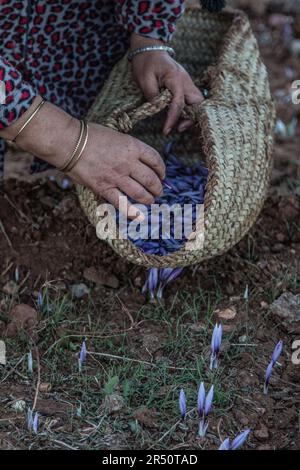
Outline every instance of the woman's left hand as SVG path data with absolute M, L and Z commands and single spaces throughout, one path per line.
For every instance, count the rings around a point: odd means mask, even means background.
M 133 73 L 136 81 L 146 98 L 150 101 L 158 95 L 161 89 L 166 88 L 172 93 L 173 99 L 170 105 L 163 132 L 167 135 L 177 123 L 177 130 L 182 133 L 194 124 L 188 120 L 183 120 L 178 123 L 182 111 L 185 104 L 201 104 L 204 99 L 203 95 L 193 82 L 190 76 L 183 67 L 173 60 L 167 52 L 163 51 L 154 51 L 150 52 L 140 53 L 135 56 L 132 61 Z M 153 45 L 162 45 L 160 41 L 133 35 L 131 46 L 132 49 Z

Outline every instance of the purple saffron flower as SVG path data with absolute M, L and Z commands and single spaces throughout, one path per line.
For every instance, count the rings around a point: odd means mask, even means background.
M 226 438 L 223 442 L 219 448 L 219 450 L 224 451 L 233 450 L 231 451 L 237 450 L 242 447 L 245 442 L 247 439 L 250 432 L 250 430 L 249 429 L 244 431 L 235 438 L 232 443 L 231 443 L 229 438 Z
M 228 438 L 226 438 L 223 442 L 219 448 L 219 450 L 228 451 L 230 450 L 230 439 Z
M 198 398 L 198 414 L 200 418 L 202 418 L 204 414 L 205 405 L 205 401 L 206 395 L 205 388 L 203 383 L 202 381 L 199 387 Z
M 29 373 L 32 374 L 33 372 L 33 361 L 32 354 L 31 350 L 30 350 L 27 356 L 27 368 Z
M 264 394 L 268 395 L 269 383 L 270 385 L 270 380 L 274 367 L 280 356 L 283 348 L 283 342 L 279 341 L 276 346 L 272 355 L 271 361 L 268 366 L 266 370 L 264 388 Z
M 243 446 L 243 445 L 247 439 L 250 432 L 250 430 L 249 429 L 244 431 L 234 439 L 231 445 L 231 450 L 236 450 Z
M 207 395 L 205 402 L 205 416 L 209 416 L 208 415 L 210 412 L 211 411 L 214 394 L 214 386 L 212 385 Z
M 282 352 L 283 346 L 283 342 L 281 339 L 277 344 L 274 350 L 272 357 L 272 361 L 275 365 L 278 360 Z
M 39 418 L 38 413 L 36 412 L 33 420 L 32 427 L 32 431 L 36 434 L 38 434 L 38 430 Z
M 187 411 L 186 400 L 185 393 L 183 389 L 180 390 L 179 401 L 179 405 L 181 416 L 183 420 L 186 418 Z
M 158 298 L 162 298 L 163 292 L 166 286 L 173 281 L 178 277 L 179 277 L 183 270 L 183 268 L 174 268 L 176 269 L 169 268 L 165 268 L 160 270 L 159 271 L 159 275 L 160 283 L 157 295 Z
M 86 346 L 86 345 L 85 341 L 83 341 L 80 352 L 79 359 L 79 367 L 81 371 L 81 367 L 86 360 L 87 351 Z
M 44 300 L 43 297 L 43 295 L 41 291 L 39 291 L 37 299 L 37 304 L 39 309 L 42 309 Z
M 33 412 L 31 408 L 29 407 L 27 411 L 27 427 L 30 432 L 32 430 L 33 422 Z
M 197 405 L 199 418 L 200 418 L 199 425 L 199 437 L 205 437 L 208 427 L 208 419 L 207 419 L 212 407 L 213 398 L 214 394 L 214 386 L 211 387 L 207 395 L 205 389 L 203 382 L 202 381 L 199 388 L 198 397 L 198 401 Z
M 211 346 L 211 354 L 210 369 L 216 369 L 218 366 L 218 358 L 219 356 L 222 339 L 222 325 L 220 324 L 221 325 L 216 324 L 214 328 L 212 337 Z
M 159 280 L 159 270 L 156 268 L 152 268 L 148 270 L 148 275 L 145 283 L 142 289 L 142 293 L 144 293 L 149 292 L 151 299 L 155 299 L 155 293 L 158 286 Z

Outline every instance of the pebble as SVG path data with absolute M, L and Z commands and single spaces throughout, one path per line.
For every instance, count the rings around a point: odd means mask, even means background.
M 80 299 L 86 295 L 89 295 L 90 293 L 90 289 L 84 283 L 80 283 L 78 284 L 74 284 L 71 289 L 72 296 L 78 299 Z
M 300 321 L 300 294 L 295 295 L 290 292 L 285 292 L 276 300 L 271 304 L 270 308 L 272 313 L 277 316 L 283 319 L 283 321 L 288 323 Z

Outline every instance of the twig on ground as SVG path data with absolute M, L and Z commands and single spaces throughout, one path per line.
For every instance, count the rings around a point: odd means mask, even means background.
M 6 231 L 2 221 L 0 219 L 0 229 L 4 236 L 9 246 L 9 247 L 13 249 L 13 246 L 11 241 Z

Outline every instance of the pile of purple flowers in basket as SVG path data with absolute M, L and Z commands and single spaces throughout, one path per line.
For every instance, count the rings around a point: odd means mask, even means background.
M 186 205 L 190 205 L 190 210 L 184 212 L 185 218 L 181 216 L 180 222 L 182 225 L 182 233 L 184 233 L 184 226 L 187 222 L 186 217 L 192 218 L 192 223 L 196 222 L 197 209 L 197 205 L 204 203 L 205 190 L 207 182 L 208 170 L 201 161 L 191 165 L 188 165 L 173 152 L 174 142 L 169 142 L 165 147 L 164 151 L 166 167 L 166 176 L 164 182 L 164 194 L 160 198 L 156 198 L 155 204 L 170 206 L 179 205 L 183 208 Z M 151 213 L 151 205 L 148 208 L 148 238 L 136 238 L 131 240 L 134 244 L 145 252 L 149 254 L 164 256 L 179 250 L 187 241 L 185 234 L 176 239 L 175 226 L 176 221 L 173 213 L 170 213 L 170 225 L 168 232 L 164 233 L 162 229 L 162 212 L 157 215 Z
M 171 206 L 178 205 L 182 207 L 182 213 L 179 223 L 182 224 L 182 233 L 180 238 L 176 238 L 175 224 L 179 222 L 171 211 L 170 214 L 170 225 L 168 228 L 168 233 L 163 233 L 162 226 L 162 213 L 159 213 L 156 219 L 151 212 L 151 206 L 148 207 L 148 238 L 137 237 L 133 239 L 129 237 L 134 244 L 146 253 L 161 256 L 167 255 L 179 250 L 187 241 L 184 225 L 188 223 L 190 227 L 194 226 L 198 212 L 196 206 L 203 205 L 208 175 L 208 170 L 202 161 L 189 165 L 185 163 L 183 158 L 179 158 L 174 152 L 174 142 L 169 142 L 165 147 L 164 151 L 166 167 L 166 177 L 164 181 L 164 195 L 156 199 L 156 204 Z M 148 271 L 147 279 L 142 292 L 149 292 L 151 298 L 157 297 L 161 299 L 164 288 L 182 272 L 182 268 L 173 269 L 169 268 L 161 269 L 153 268 Z M 183 210 L 184 207 L 188 207 L 189 211 Z

